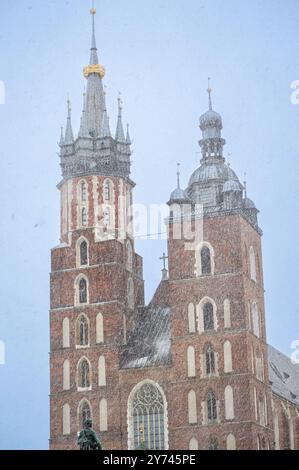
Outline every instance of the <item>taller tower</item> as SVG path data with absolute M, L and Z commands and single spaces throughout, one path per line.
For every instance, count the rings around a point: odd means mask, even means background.
M 131 327 L 133 313 L 136 307 L 144 304 L 142 264 L 141 258 L 135 253 L 133 236 L 127 222 L 128 210 L 132 203 L 134 183 L 130 178 L 131 155 L 129 131 L 125 137 L 122 119 L 122 101 L 118 97 L 118 119 L 115 138 L 111 134 L 102 81 L 106 70 L 99 64 L 95 35 L 95 18 L 96 10 L 92 8 L 92 39 L 89 65 L 83 69 L 87 84 L 83 100 L 83 109 L 78 137 L 74 137 L 71 118 L 71 105 L 68 99 L 68 113 L 65 134 L 62 129 L 60 144 L 60 159 L 62 179 L 58 186 L 61 196 L 61 236 L 60 245 L 52 250 L 50 327 L 51 331 L 50 359 L 51 381 L 50 409 L 51 419 L 51 434 L 50 445 L 52 449 L 67 449 L 75 446 L 77 432 L 82 428 L 85 418 L 91 417 L 97 432 L 106 433 L 110 412 L 114 416 L 109 425 L 110 436 L 109 443 L 110 448 L 117 448 L 121 431 L 119 407 L 118 375 L 119 351 L 126 342 L 127 333 Z

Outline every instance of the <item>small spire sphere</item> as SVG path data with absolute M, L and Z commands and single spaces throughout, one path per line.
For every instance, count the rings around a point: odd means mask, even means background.
M 92 2 L 92 6 L 90 10 L 90 13 L 93 15 L 95 15 L 97 11 L 96 10 L 95 5 L 95 1 L 93 0 Z

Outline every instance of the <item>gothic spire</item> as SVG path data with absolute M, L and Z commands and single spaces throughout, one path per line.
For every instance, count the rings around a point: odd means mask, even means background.
M 67 102 L 68 110 L 68 114 L 66 128 L 65 138 L 64 145 L 70 145 L 74 143 L 74 137 L 72 128 L 71 115 L 71 103 L 69 99 L 69 97 Z
M 212 90 L 210 83 L 211 79 L 209 76 L 208 81 L 208 87 L 207 91 L 209 96 L 209 110 L 212 110 L 212 100 L 211 96 Z
M 83 109 L 81 119 L 79 134 L 79 137 L 90 137 L 89 132 L 87 127 L 86 116 L 86 93 L 84 90 L 83 97 Z
M 84 75 L 87 80 L 86 103 L 86 109 L 85 113 L 86 117 L 86 125 L 89 135 L 95 138 L 100 136 L 103 113 L 104 111 L 104 97 L 102 79 L 105 75 L 105 70 L 99 63 L 95 36 L 95 21 L 96 9 L 93 7 L 90 11 L 92 18 L 92 33 L 91 48 L 90 61 L 89 65 L 84 68 Z
M 126 144 L 130 146 L 132 144 L 129 131 L 129 124 L 127 124 L 127 129 L 126 140 Z
M 104 91 L 104 109 L 103 113 L 101 129 L 100 136 L 102 138 L 111 137 L 110 125 L 109 121 L 109 117 L 107 113 L 106 102 L 106 91 Z
M 59 145 L 61 148 L 64 144 L 64 130 L 62 125 L 61 127 L 61 134 L 59 144 Z
M 122 143 L 126 141 L 124 133 L 123 125 L 122 120 L 122 103 L 121 98 L 119 93 L 118 102 L 118 117 L 116 133 L 115 140 Z

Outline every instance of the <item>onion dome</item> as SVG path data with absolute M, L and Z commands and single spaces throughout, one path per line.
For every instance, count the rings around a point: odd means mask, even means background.
M 222 162 L 217 163 L 213 163 L 209 164 L 203 163 L 199 168 L 195 170 L 190 179 L 189 184 L 189 188 L 195 183 L 204 183 L 209 182 L 212 180 L 221 182 L 225 182 L 231 180 L 238 182 L 239 181 L 237 176 L 235 173 L 229 166 Z
M 247 209 L 252 209 L 257 210 L 257 209 L 254 202 L 249 198 L 247 196 L 244 200 L 244 208 Z

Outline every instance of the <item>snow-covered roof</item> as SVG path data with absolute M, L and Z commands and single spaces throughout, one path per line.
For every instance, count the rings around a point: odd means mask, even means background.
M 299 364 L 294 364 L 291 359 L 270 345 L 268 346 L 269 364 L 269 377 L 273 393 L 274 393 L 292 402 L 297 405 L 299 405 Z
M 138 317 L 135 327 L 130 336 L 128 342 L 123 351 L 120 363 L 121 369 L 143 368 L 150 367 L 167 366 L 171 365 L 170 317 L 170 309 L 167 307 L 151 307 L 142 310 Z

